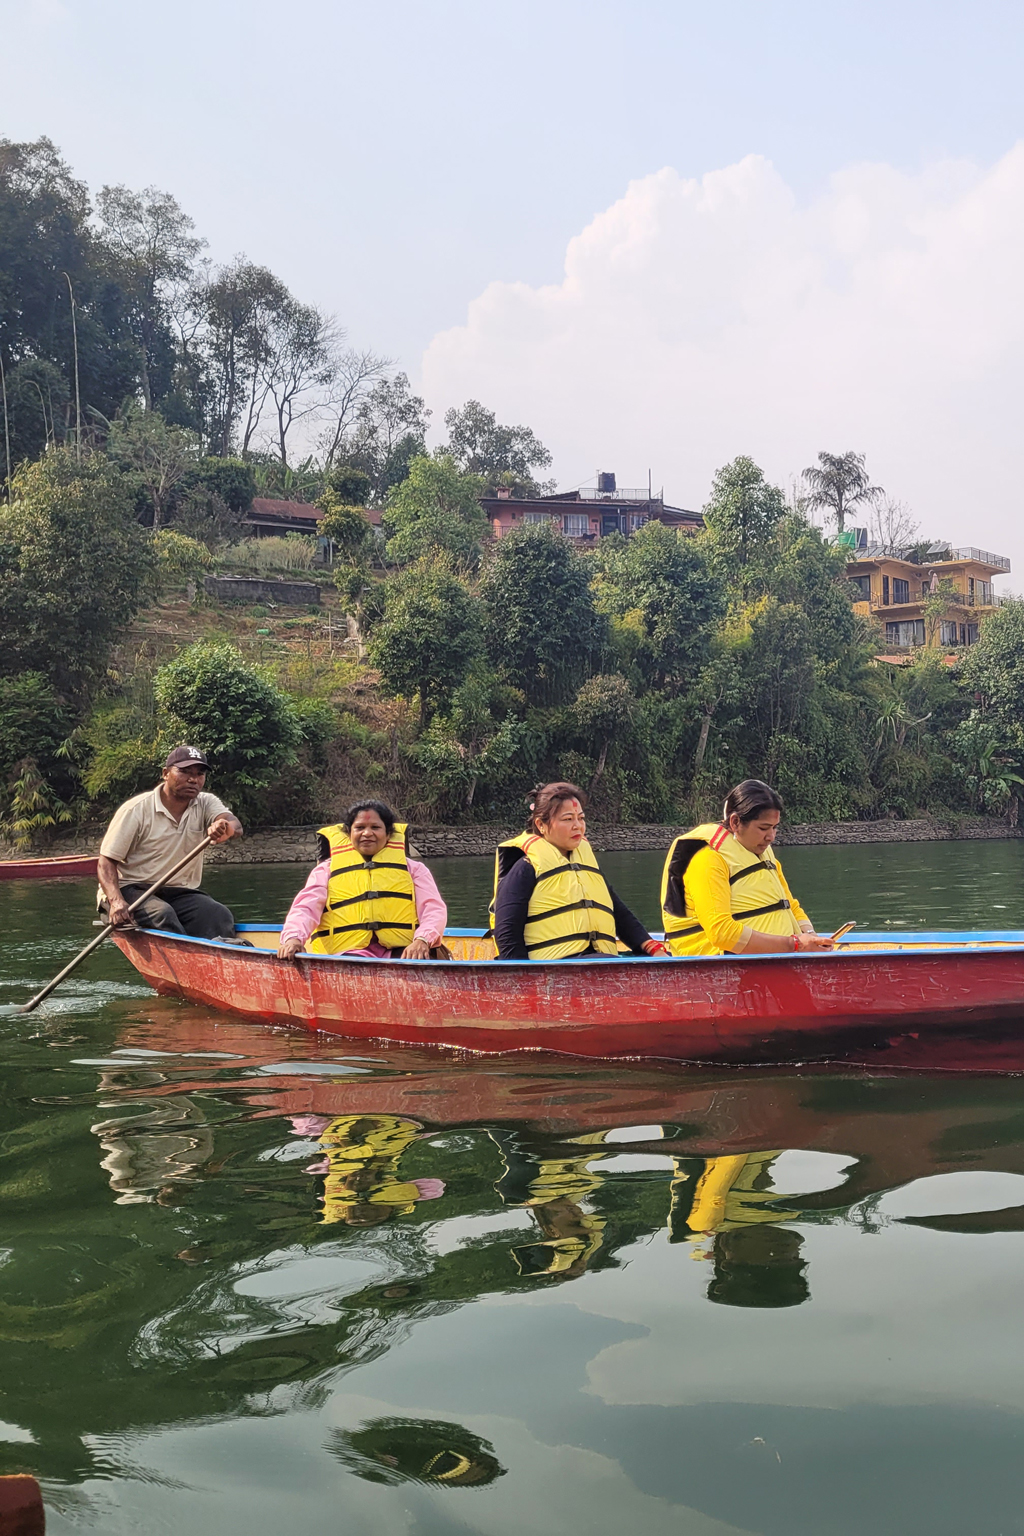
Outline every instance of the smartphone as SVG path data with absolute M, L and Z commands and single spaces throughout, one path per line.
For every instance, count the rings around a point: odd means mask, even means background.
M 842 938 L 858 925 L 854 921 L 846 923 L 837 929 L 830 937 L 834 943 Z

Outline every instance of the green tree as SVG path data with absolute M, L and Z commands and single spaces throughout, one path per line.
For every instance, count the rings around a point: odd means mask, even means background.
M 7 784 L 6 805 L 0 824 L 0 833 L 9 838 L 19 850 L 28 850 L 37 832 L 48 830 L 59 823 L 66 823 L 72 820 L 72 813 L 47 782 L 39 770 L 39 765 L 32 756 L 27 756 L 16 765 Z
M 285 285 L 268 269 L 240 257 L 215 272 L 196 294 L 195 305 L 202 318 L 201 343 L 203 362 L 210 381 L 211 411 L 208 429 L 210 448 L 219 456 L 229 456 L 237 445 L 244 459 L 248 457 L 267 401 L 261 371 L 270 351 L 270 329 L 274 318 L 285 309 L 291 297 Z
M 200 487 L 217 496 L 233 514 L 239 515 L 248 511 L 257 493 L 256 484 L 251 465 L 238 458 L 229 457 L 205 456 L 199 460 L 186 476 L 184 484 L 187 488 Z
M 438 710 L 448 711 L 454 694 L 468 674 L 479 651 L 481 619 L 479 602 L 444 558 L 425 559 L 386 579 L 384 615 L 373 631 L 369 651 L 371 662 L 379 671 L 383 692 L 411 700 L 418 696 L 421 729 L 425 729 Z
M 121 185 L 103 187 L 96 200 L 102 226 L 102 241 L 107 251 L 111 269 L 129 301 L 130 324 L 138 345 L 140 387 L 147 412 L 172 387 L 174 351 L 171 327 L 171 309 L 177 295 L 191 284 L 195 260 L 206 242 L 193 234 L 194 224 L 170 194 L 149 186 L 139 193 Z
M 98 678 L 106 664 L 111 643 L 136 612 L 151 578 L 154 563 L 149 537 L 135 520 L 131 483 L 101 455 L 78 463 L 73 450 L 58 449 L 15 473 L 9 505 L 0 508 L 0 671 L 36 670 L 50 679 L 59 691 L 76 692 Z
M 1022 765 L 1019 741 L 1009 745 L 1002 736 L 997 725 L 983 716 L 979 711 L 973 710 L 952 734 L 951 742 L 954 760 L 973 809 L 998 814 L 1010 811 L 1015 824 L 1019 787 L 1024 784 L 1024 778 L 1015 769 Z
M 327 471 L 324 477 L 324 489 L 335 496 L 342 505 L 366 507 L 374 486 L 370 476 L 362 470 L 343 464 L 336 464 Z
M 955 582 L 949 577 L 942 577 L 937 582 L 934 590 L 930 590 L 921 603 L 929 645 L 934 646 L 938 637 L 940 625 L 953 610 L 963 605 L 964 595 L 956 586 Z
M 1024 743 L 1024 600 L 1016 598 L 1006 601 L 983 622 L 978 642 L 968 649 L 960 665 L 960 674 L 967 691 L 977 696 L 981 715 L 993 721 L 1010 734 L 1011 738 Z
M 91 208 L 87 189 L 72 173 L 49 138 L 23 144 L 0 138 L 0 363 L 6 376 L 13 465 L 42 451 L 48 441 L 61 442 L 76 431 L 76 375 L 83 422 L 88 423 L 91 409 L 108 418 L 138 386 L 140 357 L 128 321 L 126 297 L 110 272 L 90 225 Z
M 803 473 L 809 489 L 807 504 L 827 510 L 835 520 L 837 532 L 843 534 L 847 516 L 860 506 L 873 504 L 884 493 L 883 488 L 870 485 L 865 466 L 865 455 L 849 451 L 840 456 L 821 451 L 818 455 L 818 464 L 805 469 Z
M 782 491 L 767 482 L 762 471 L 749 457 L 741 456 L 717 471 L 709 500 L 703 513 L 708 539 L 716 561 L 734 574 L 734 579 L 744 592 L 750 592 L 774 557 L 776 533 L 787 511 Z
M 773 545 L 762 553 L 765 589 L 782 602 L 796 604 L 805 612 L 810 622 L 816 657 L 823 663 L 842 662 L 852 676 L 860 674 L 871 646 L 866 644 L 867 637 L 862 623 L 853 612 L 845 572 L 847 560 L 845 551 L 829 542 L 799 514 L 789 513 L 776 525 Z
M 63 442 L 68 434 L 70 395 L 68 381 L 57 366 L 46 359 L 29 357 L 8 370 L 6 376 L 7 422 L 12 467 L 25 460 L 35 458 L 48 446 Z M 0 453 L 6 449 L 6 442 L 0 442 Z
M 169 426 L 158 412 L 133 408 L 110 424 L 107 450 L 119 467 L 135 476 L 149 503 L 152 527 L 156 531 L 169 519 L 179 490 L 198 467 L 199 443 L 195 435 L 180 428 Z
M 200 541 L 183 533 L 177 529 L 167 528 L 158 531 L 152 541 L 157 560 L 156 582 L 159 590 L 170 591 L 186 587 L 195 588 L 212 565 L 212 557 L 208 548 Z
M 361 401 L 353 428 L 334 447 L 334 455 L 369 476 L 372 488 L 370 499 L 375 504 L 383 503 L 391 490 L 405 480 L 414 461 L 426 453 L 425 434 L 431 413 L 422 398 L 413 394 L 407 376 L 401 372 L 392 377 L 379 379 Z
M 704 544 L 687 535 L 679 535 L 658 521 L 650 521 L 627 541 L 612 541 L 597 553 L 599 607 L 638 637 L 631 654 L 646 685 L 680 692 L 708 656 L 716 626 L 725 612 L 724 583 L 708 560 Z
M 634 728 L 637 701 L 626 679 L 618 674 L 598 674 L 589 678 L 580 688 L 570 712 L 573 727 L 589 749 L 596 751 L 596 763 L 588 788 L 588 795 L 592 796 L 605 771 L 610 747 L 615 743 L 627 748 Z
M 391 492 L 383 522 L 389 535 L 386 549 L 389 560 L 403 565 L 439 552 L 474 569 L 479 562 L 482 540 L 490 533 L 487 518 L 479 502 L 483 487 L 479 477 L 461 471 L 447 454 L 436 457 L 421 455 L 412 460 L 407 478 Z
M 324 515 L 317 529 L 319 535 L 330 540 L 345 560 L 360 561 L 372 540 L 372 530 L 362 506 L 345 504 L 333 490 L 325 490 L 316 504 L 323 509 Z
M 503 485 L 517 496 L 538 496 L 549 487 L 537 483 L 533 470 L 548 468 L 553 460 L 551 454 L 527 426 L 504 426 L 497 422 L 495 414 L 475 400 L 469 400 L 461 410 L 449 409 L 444 418 L 449 435 L 445 450 L 463 470 L 481 477 L 489 493 Z
M 522 525 L 504 536 L 495 549 L 481 586 L 486 615 L 486 644 L 494 667 L 534 705 L 554 705 L 569 701 L 594 668 L 607 641 L 607 621 L 597 610 L 591 587 L 592 565 L 547 523 Z
M 72 719 L 66 704 L 61 700 L 49 679 L 39 672 L 29 671 L 0 677 L 0 777 L 6 778 L 16 763 L 28 756 L 40 764 L 44 773 L 50 773 L 57 765 L 59 748 L 72 729 Z
M 266 789 L 293 760 L 304 735 L 288 696 L 226 643 L 202 641 L 187 648 L 157 672 L 154 686 L 157 700 L 183 738 L 209 753 L 216 777 L 216 788 L 240 803 L 252 803 L 254 792 Z
M 526 725 L 508 710 L 507 692 L 483 666 L 473 670 L 453 695 L 451 707 L 446 716 L 436 717 L 413 750 L 414 759 L 425 775 L 441 810 L 459 812 L 471 810 L 480 790 L 493 793 L 505 787 L 521 770 L 521 752 L 528 735 Z

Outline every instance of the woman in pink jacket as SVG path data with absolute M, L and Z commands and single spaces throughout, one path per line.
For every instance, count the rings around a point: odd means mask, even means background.
M 304 948 L 325 917 L 332 860 L 330 854 L 318 862 L 290 907 L 281 932 L 278 954 L 281 959 L 291 959 Z M 431 874 L 424 864 L 406 855 L 404 861 L 411 879 L 415 910 L 414 930 L 410 942 L 397 955 L 403 959 L 426 959 L 441 939 L 447 922 L 447 909 Z M 390 808 L 379 801 L 364 801 L 350 808 L 339 824 L 356 852 L 368 863 L 385 848 L 395 831 L 396 819 Z M 337 941 L 332 946 L 332 952 L 383 958 L 395 956 L 395 951 L 373 940 L 367 946 L 349 950 Z M 321 833 L 321 846 L 326 842 L 325 835 Z

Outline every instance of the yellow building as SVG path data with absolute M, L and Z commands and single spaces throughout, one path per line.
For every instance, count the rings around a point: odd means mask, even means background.
M 886 648 L 901 653 L 925 645 L 945 648 L 972 644 L 978 639 L 980 622 L 998 606 L 999 598 L 992 588 L 993 576 L 1010 572 L 1010 561 L 1004 557 L 976 548 L 953 549 L 945 545 L 933 545 L 923 559 L 913 561 L 885 554 L 877 547 L 860 548 L 847 566 L 847 577 L 860 594 L 854 603 L 855 612 L 877 619 L 884 628 Z M 941 595 L 941 582 L 951 582 L 956 595 L 949 600 L 943 613 L 926 617 L 925 602 L 931 594 Z

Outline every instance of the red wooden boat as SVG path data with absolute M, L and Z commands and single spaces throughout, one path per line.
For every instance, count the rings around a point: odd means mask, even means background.
M 73 856 L 28 858 L 0 861 L 0 880 L 21 879 L 43 879 L 81 877 L 96 877 L 99 857 L 85 855 Z
M 833 954 L 528 962 L 494 960 L 490 943 L 478 930 L 455 930 L 446 936 L 454 960 L 399 961 L 305 955 L 282 962 L 275 955 L 279 926 L 240 924 L 241 944 L 217 943 L 154 930 L 120 930 L 113 939 L 154 989 L 274 1025 L 295 1025 L 349 1038 L 496 1052 L 538 1050 L 581 1056 L 741 1062 L 796 1061 L 832 1057 L 858 1043 L 918 1034 L 977 1037 L 980 1025 L 1013 1036 L 1024 1013 L 1024 932 L 870 934 L 842 943 Z

